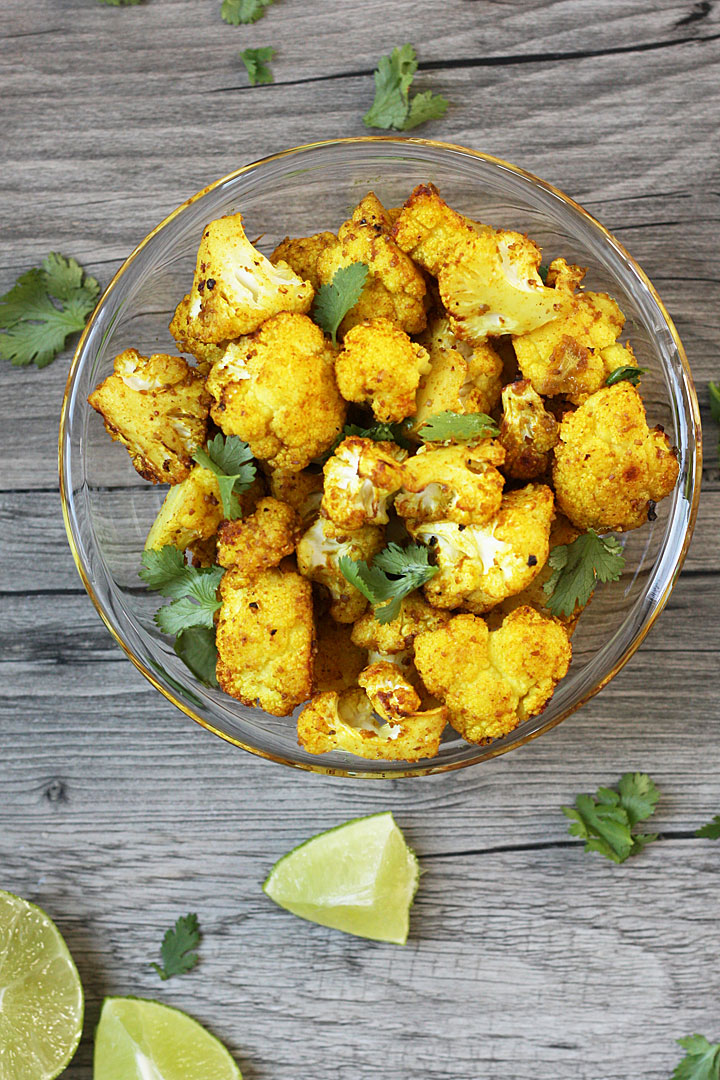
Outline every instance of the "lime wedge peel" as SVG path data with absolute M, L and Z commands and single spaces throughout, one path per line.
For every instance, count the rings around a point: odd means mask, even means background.
M 69 951 L 57 927 L 39 907 L 10 893 L 0 890 L 0 1080 L 52 1080 L 63 1072 L 74 1055 L 82 1034 L 84 1002 L 80 978 Z
M 360 937 L 396 944 L 406 944 L 409 927 L 409 911 L 418 886 L 419 871 L 417 858 L 406 842 L 391 813 L 385 812 L 353 820 L 313 837 L 287 854 L 275 864 L 263 886 L 264 892 L 279 906 L 304 919 Z
M 242 1080 L 239 1068 L 225 1047 L 196 1021 L 183 1012 L 155 1001 L 128 997 L 105 998 L 95 1037 L 93 1080 Z

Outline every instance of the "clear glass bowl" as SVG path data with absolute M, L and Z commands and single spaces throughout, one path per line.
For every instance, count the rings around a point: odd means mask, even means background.
M 358 777 L 414 776 L 454 769 L 484 761 L 519 746 L 557 724 L 603 687 L 635 652 L 665 604 L 687 551 L 697 508 L 701 460 L 699 411 L 688 363 L 676 330 L 649 280 L 625 250 L 599 223 L 560 191 L 503 161 L 459 147 L 417 139 L 369 137 L 329 141 L 292 149 L 241 168 L 188 200 L 165 220 L 133 252 L 114 277 L 81 338 L 68 378 L 60 429 L 60 477 L 64 512 L 70 544 L 83 582 L 109 630 L 149 681 L 188 716 L 239 747 L 275 761 L 316 772 Z M 573 665 L 544 712 L 488 746 L 468 745 L 450 730 L 435 759 L 415 764 L 366 761 L 341 752 L 313 757 L 298 747 L 294 719 L 272 717 L 197 682 L 152 621 L 159 597 L 143 588 L 137 573 L 146 535 L 166 492 L 139 479 L 123 446 L 108 439 L 99 416 L 87 404 L 88 393 L 111 372 L 115 355 L 130 346 L 145 354 L 176 350 L 166 327 L 177 303 L 190 287 L 202 226 L 213 218 L 242 210 L 249 237 L 261 237 L 258 246 L 267 254 L 287 234 L 299 236 L 337 227 L 366 192 L 373 189 L 386 206 L 400 205 L 417 183 L 433 181 L 449 204 L 475 219 L 528 233 L 543 249 L 546 262 L 558 254 L 589 268 L 585 284 L 614 295 L 627 317 L 626 330 L 642 366 L 650 369 L 641 386 L 651 424 L 662 424 L 679 450 L 680 476 L 673 494 L 659 505 L 657 520 L 624 537 L 626 568 L 621 581 L 600 588 L 573 638 Z

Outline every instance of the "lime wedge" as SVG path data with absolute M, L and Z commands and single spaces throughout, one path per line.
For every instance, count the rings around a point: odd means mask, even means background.
M 0 891 L 0 1080 L 51 1080 L 64 1070 L 75 1053 L 81 1036 L 83 1020 L 83 991 L 75 965 L 60 932 L 48 916 L 38 907 L 7 892 Z
M 318 835 L 293 850 L 275 864 L 263 886 L 265 893 L 280 906 L 302 918 L 361 937 L 398 944 L 406 944 L 409 926 L 409 912 L 417 887 L 419 874 L 417 858 L 407 844 L 391 813 L 386 812 L 354 820 Z
M 105 999 L 95 1037 L 93 1080 L 242 1080 L 240 1070 L 224 1046 L 198 1023 L 183 1012 L 151 1000 L 117 997 Z

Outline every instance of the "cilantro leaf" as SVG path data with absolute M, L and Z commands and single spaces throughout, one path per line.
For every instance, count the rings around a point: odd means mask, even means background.
M 216 666 L 218 656 L 216 642 L 215 628 L 195 626 L 184 629 L 178 636 L 174 644 L 174 650 L 183 663 L 203 682 L 208 685 L 217 687 Z
M 538 268 L 538 274 L 543 284 L 546 285 L 549 269 L 549 265 L 542 263 Z
M 491 417 L 483 413 L 458 414 L 451 411 L 442 411 L 422 423 L 417 433 L 423 441 L 453 441 L 460 442 L 492 437 L 499 435 L 499 429 Z
M 638 385 L 641 375 L 647 373 L 648 369 L 639 367 L 632 365 L 624 365 L 617 368 L 608 375 L 606 381 L 606 386 L 611 386 L 623 381 L 628 381 L 634 386 Z
M 76 260 L 52 252 L 44 259 L 40 267 L 34 268 L 19 276 L 12 288 L 0 298 L 0 343 L 0 356 L 17 366 L 25 366 L 34 363 L 40 368 L 49 365 L 63 349 L 67 338 L 84 327 L 88 317 L 94 308 L 100 289 L 97 281 L 85 273 Z
M 236 436 L 224 436 L 219 433 L 207 445 L 206 450 L 197 450 L 192 457 L 198 464 L 214 473 L 217 478 L 224 512 L 227 519 L 232 520 L 242 517 L 242 508 L 237 495 L 247 490 L 253 483 L 256 473 L 256 466 L 252 463 L 253 455 L 248 445 Z
M 374 73 L 375 93 L 373 104 L 362 120 L 366 126 L 383 129 L 409 130 L 429 120 L 441 117 L 448 109 L 448 102 L 441 96 L 428 91 L 416 95 L 410 100 L 409 93 L 418 65 L 414 48 L 409 44 L 394 48 L 390 55 L 381 57 Z
M 185 564 L 183 553 L 173 545 L 169 544 L 159 549 L 146 549 L 141 556 L 143 567 L 139 572 L 139 577 L 152 589 L 161 593 L 161 595 L 175 598 L 185 595 L 189 579 L 193 576 L 193 569 Z
M 333 344 L 337 344 L 337 330 L 344 317 L 360 298 L 368 272 L 368 267 L 363 263 L 358 262 L 338 269 L 330 283 L 321 285 L 316 294 L 313 305 L 312 316 L 315 322 L 332 338 Z
M 384 423 L 379 422 L 366 429 L 354 424 L 345 425 L 342 431 L 337 437 L 330 448 L 322 455 L 315 460 L 323 465 L 330 458 L 345 439 L 349 437 L 358 437 L 371 439 L 375 441 L 393 441 L 398 445 L 407 450 L 411 449 L 412 445 L 404 435 L 404 423 Z
M 160 950 L 161 954 L 162 966 L 156 963 L 150 964 L 156 971 L 164 982 L 174 975 L 187 973 L 197 965 L 199 959 L 197 953 L 191 951 L 199 945 L 201 937 L 197 915 L 190 912 L 187 916 L 178 918 L 174 927 L 166 930 Z
M 720 815 L 715 815 L 711 822 L 710 822 L 695 831 L 695 836 L 699 838 L 716 839 L 720 839 Z
M 379 623 L 392 622 L 399 614 L 401 600 L 433 577 L 438 571 L 438 567 L 429 563 L 428 550 L 423 545 L 411 544 L 404 549 L 394 542 L 375 556 L 372 567 L 364 561 L 354 561 L 348 556 L 341 556 L 338 562 L 339 568 L 348 581 L 356 587 L 374 605 L 374 615 Z
M 659 791 L 648 775 L 640 773 L 625 773 L 619 781 L 616 789 L 600 787 L 595 796 L 584 794 L 578 795 L 574 807 L 562 806 L 563 813 L 574 823 L 569 826 L 570 834 L 586 840 L 585 851 L 590 852 L 594 851 L 619 864 L 657 838 L 657 834 L 632 834 L 632 827 L 651 816 L 659 798 Z
M 720 1080 L 720 1044 L 711 1044 L 704 1035 L 695 1034 L 676 1040 L 681 1047 L 686 1050 L 686 1055 L 676 1067 L 674 1071 L 672 1080 Z
M 211 630 L 214 626 L 214 615 L 222 606 L 216 595 L 218 587 L 224 572 L 223 567 L 199 568 L 188 568 L 192 575 L 187 582 L 184 594 L 173 600 L 171 604 L 160 608 L 156 613 L 155 620 L 158 626 L 166 633 L 173 636 L 181 634 L 183 630 L 192 627 L 205 627 Z
M 223 0 L 221 11 L 221 17 L 227 23 L 232 25 L 249 24 L 254 23 L 264 16 L 267 9 L 275 0 Z
M 614 581 L 619 579 L 625 564 L 620 543 L 614 537 L 602 537 L 590 528 L 587 533 L 579 537 L 570 544 L 557 546 L 550 553 L 548 561 L 554 572 L 542 588 L 547 596 L 546 607 L 556 616 L 570 616 L 579 604 L 582 608 L 588 602 L 598 582 Z
M 248 48 L 241 52 L 240 56 L 246 69 L 251 86 L 274 83 L 274 76 L 267 64 L 274 56 L 276 51 L 272 46 L 254 48 Z

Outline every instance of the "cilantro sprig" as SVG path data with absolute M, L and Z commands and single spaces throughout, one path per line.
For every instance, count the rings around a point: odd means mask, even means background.
M 67 338 L 84 327 L 88 317 L 93 310 L 100 290 L 98 282 L 86 273 L 76 260 L 52 251 L 42 262 L 41 266 L 28 271 L 18 277 L 13 287 L 0 298 L 0 346 L 0 356 L 16 366 L 26 366 L 33 362 L 40 368 L 49 365 L 64 348 Z
M 624 365 L 617 368 L 608 375 L 606 381 L 606 386 L 611 386 L 623 381 L 629 381 L 633 386 L 637 386 L 642 375 L 646 373 L 650 369 L 638 367 L 633 365 Z
M 431 417 L 422 423 L 418 430 L 419 437 L 426 442 L 443 442 L 447 441 L 462 442 L 467 442 L 477 439 L 494 437 L 499 435 L 499 429 L 494 421 L 489 415 L 482 413 L 457 414 L 451 411 L 443 411 Z
M 708 823 L 696 830 L 695 836 L 699 838 L 714 839 L 720 839 L 720 815 L 715 815 L 710 823 Z
M 237 436 L 225 436 L 219 433 L 206 445 L 206 450 L 199 449 L 193 454 L 193 458 L 198 464 L 214 473 L 218 482 L 224 514 L 227 519 L 233 520 L 242 517 L 242 507 L 237 496 L 248 489 L 255 479 L 256 467 L 252 462 L 253 456 L 249 446 Z
M 386 441 L 392 441 L 404 449 L 410 450 L 412 445 L 403 433 L 405 429 L 403 423 L 378 423 L 366 428 L 353 424 L 346 424 L 342 431 L 337 437 L 330 448 L 320 457 L 316 460 L 323 463 L 329 459 L 346 438 L 351 437 L 367 438 L 377 442 Z
M 264 16 L 268 8 L 275 0 L 223 0 L 221 8 L 221 18 L 227 23 L 231 25 L 252 24 Z
M 620 579 L 625 562 L 620 543 L 614 537 L 602 537 L 590 528 L 587 533 L 579 537 L 570 544 L 557 546 L 550 553 L 548 561 L 554 572 L 543 587 L 547 599 L 544 604 L 552 614 L 558 616 L 571 616 L 578 605 L 585 607 L 599 581 L 603 583 Z
M 390 543 L 387 548 L 376 555 L 371 566 L 364 561 L 355 561 L 344 554 L 337 562 L 345 578 L 361 592 L 374 606 L 374 615 L 379 623 L 390 623 L 398 616 L 402 599 L 431 579 L 438 571 L 438 567 L 430 564 L 426 546 L 411 544 L 404 548 L 395 543 Z
M 631 855 L 637 854 L 649 843 L 657 839 L 657 834 L 633 834 L 632 830 L 637 823 L 650 817 L 654 811 L 660 794 L 654 783 L 646 773 L 625 773 L 615 788 L 599 787 L 595 796 L 583 794 L 577 796 L 574 807 L 562 806 L 563 813 L 573 822 L 569 827 L 570 834 L 586 840 L 585 851 L 598 853 L 618 864 L 623 862 Z
M 393 49 L 391 55 L 381 57 L 374 73 L 375 93 L 373 104 L 363 118 L 366 127 L 383 129 L 410 130 L 429 120 L 440 118 L 445 114 L 449 104 L 446 99 L 429 91 L 417 93 L 410 99 L 409 93 L 418 65 L 414 48 L 409 43 Z
M 216 674 L 216 667 L 218 657 L 215 628 L 196 626 L 184 629 L 177 637 L 173 647 L 176 654 L 201 682 L 214 687 L 219 686 Z
M 192 913 L 177 919 L 174 926 L 166 931 L 160 950 L 162 965 L 155 963 L 150 965 L 156 970 L 161 979 L 165 981 L 173 976 L 189 972 L 197 965 L 199 958 L 197 953 L 191 951 L 199 945 L 201 937 L 197 915 Z
M 166 545 L 158 550 L 149 549 L 142 553 L 142 569 L 138 573 L 150 588 L 164 596 L 172 599 L 172 603 L 159 609 L 155 616 L 156 624 L 167 634 L 176 636 L 193 627 L 214 628 L 214 616 L 222 604 L 215 597 L 225 568 L 217 566 L 195 568 L 185 564 L 183 553 L 172 545 Z
M 686 1051 L 686 1055 L 678 1064 L 674 1070 L 672 1080 L 720 1080 L 720 1043 L 711 1044 L 705 1036 L 696 1034 L 675 1040 Z
M 275 56 L 276 51 L 273 47 L 267 46 L 256 48 L 247 48 L 239 54 L 247 71 L 249 81 L 252 86 L 274 83 L 274 75 L 267 63 Z
M 335 273 L 331 282 L 320 286 L 315 297 L 312 310 L 312 316 L 317 325 L 332 338 L 333 344 L 337 344 L 337 331 L 343 319 L 360 298 L 368 273 L 368 268 L 366 264 L 358 262 L 338 269 Z

